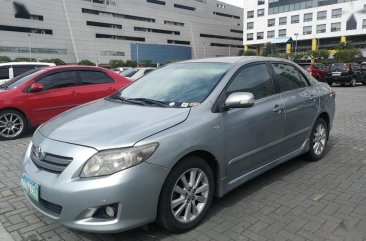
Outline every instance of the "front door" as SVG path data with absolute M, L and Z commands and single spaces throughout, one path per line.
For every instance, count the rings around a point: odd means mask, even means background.
M 82 103 L 80 96 L 79 88 L 76 84 L 76 80 L 74 71 L 64 71 L 62 72 L 55 73 L 45 76 L 35 82 L 43 83 L 43 87 L 42 91 L 35 93 L 29 93 L 27 97 L 27 101 L 34 121 L 33 125 L 38 125 L 61 113 Z
M 226 96 L 236 92 L 249 92 L 254 94 L 256 100 L 254 106 L 247 108 L 242 108 L 232 109 L 222 113 L 224 131 L 226 159 L 228 164 L 228 174 L 229 182 L 261 166 L 282 156 L 283 150 L 281 141 L 284 136 L 285 119 L 284 110 L 284 106 L 280 95 L 275 93 L 274 85 L 266 63 L 261 63 L 241 68 L 233 79 L 226 90 Z

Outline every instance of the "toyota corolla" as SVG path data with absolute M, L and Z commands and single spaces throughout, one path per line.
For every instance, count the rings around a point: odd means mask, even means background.
M 304 154 L 312 161 L 317 161 L 324 155 L 335 112 L 335 93 L 329 85 L 317 81 L 296 64 L 282 59 L 255 57 L 228 57 L 189 61 L 168 65 L 149 74 L 109 97 L 74 108 L 44 124 L 35 132 L 24 159 L 21 177 L 22 187 L 29 201 L 37 210 L 70 228 L 93 232 L 116 232 L 126 230 L 156 221 L 170 232 L 182 232 L 193 228 L 199 224 L 206 215 L 214 196 L 220 197 L 252 178 L 284 162 Z

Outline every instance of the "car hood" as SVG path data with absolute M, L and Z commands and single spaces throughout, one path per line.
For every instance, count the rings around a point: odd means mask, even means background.
M 124 147 L 133 146 L 136 142 L 183 122 L 188 118 L 190 108 L 168 108 L 150 107 L 112 102 L 105 100 L 99 100 L 73 109 L 64 113 L 41 126 L 39 132 L 46 137 L 53 140 L 91 147 L 100 150 Z

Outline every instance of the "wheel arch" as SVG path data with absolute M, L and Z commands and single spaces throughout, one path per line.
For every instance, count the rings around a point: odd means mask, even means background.
M 24 116 L 27 122 L 27 126 L 28 128 L 32 126 L 32 122 L 31 124 L 29 117 L 28 117 L 25 112 L 18 108 L 14 107 L 7 107 L 0 109 L 0 112 L 8 110 L 11 110 L 19 112 Z

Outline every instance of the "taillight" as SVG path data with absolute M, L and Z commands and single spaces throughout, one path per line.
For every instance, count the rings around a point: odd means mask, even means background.
M 335 90 L 332 90 L 331 93 L 331 97 L 335 98 L 336 97 L 336 93 Z

